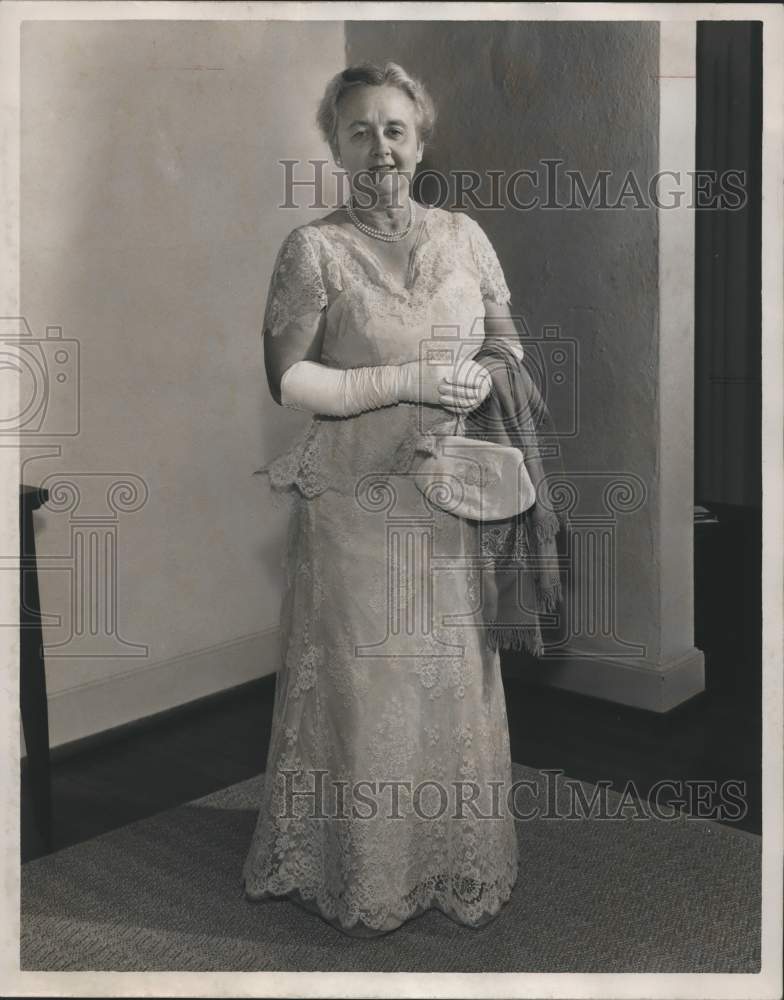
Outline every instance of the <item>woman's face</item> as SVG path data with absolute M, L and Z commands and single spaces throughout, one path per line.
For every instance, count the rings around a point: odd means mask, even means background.
M 367 86 L 350 89 L 338 106 L 338 144 L 342 165 L 348 175 L 352 190 L 359 194 L 360 207 L 374 207 L 368 203 L 372 194 L 379 205 L 405 204 L 409 194 L 410 181 L 423 153 L 423 145 L 418 138 L 415 106 L 412 100 L 396 86 Z

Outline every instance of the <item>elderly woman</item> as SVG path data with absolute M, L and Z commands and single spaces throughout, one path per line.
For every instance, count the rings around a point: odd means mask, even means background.
M 421 83 L 390 62 L 381 68 L 367 64 L 342 71 L 329 83 L 318 112 L 318 124 L 352 190 L 347 204 L 314 222 L 295 228 L 282 243 L 272 276 L 263 328 L 266 370 L 271 394 L 277 403 L 313 414 L 303 439 L 265 468 L 274 492 L 291 502 L 281 627 L 282 650 L 263 800 L 241 880 L 248 900 L 288 897 L 349 934 L 366 937 L 385 933 L 432 907 L 465 926 L 479 927 L 499 913 L 516 882 L 518 859 L 514 822 L 505 797 L 512 781 L 509 739 L 498 652 L 490 649 L 477 622 L 480 582 L 476 524 L 426 502 L 409 472 L 420 435 L 479 406 L 492 388 L 487 369 L 472 360 L 485 335 L 513 336 L 507 284 L 495 253 L 481 227 L 468 216 L 418 204 L 409 189 L 434 122 L 433 104 Z M 423 363 L 428 343 L 444 348 L 444 337 L 463 338 L 468 349 L 461 358 L 458 340 Z

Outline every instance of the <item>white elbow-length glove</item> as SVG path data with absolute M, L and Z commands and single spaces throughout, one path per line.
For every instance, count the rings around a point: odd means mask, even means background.
M 466 358 L 454 364 L 422 365 L 418 361 L 395 365 L 370 366 L 343 370 L 308 361 L 299 361 L 288 367 L 281 380 L 281 402 L 284 406 L 322 415 L 349 416 L 401 402 L 414 402 L 441 405 L 456 413 L 466 413 L 478 406 L 492 389 L 492 380 L 486 368 Z

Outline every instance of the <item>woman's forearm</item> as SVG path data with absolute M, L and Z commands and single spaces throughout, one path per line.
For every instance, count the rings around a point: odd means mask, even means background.
M 287 369 L 281 379 L 281 405 L 321 415 L 350 416 L 399 402 L 399 375 L 398 366 L 391 365 L 373 366 L 349 369 L 337 369 L 315 362 L 305 360 L 297 362 Z
M 484 367 L 468 360 L 455 365 L 423 366 L 418 362 L 340 369 L 332 368 L 317 362 L 302 360 L 290 365 L 280 379 L 280 405 L 317 414 L 336 416 L 350 416 L 402 402 L 413 402 L 444 406 L 456 412 L 466 412 L 478 405 L 491 389 L 491 381 Z

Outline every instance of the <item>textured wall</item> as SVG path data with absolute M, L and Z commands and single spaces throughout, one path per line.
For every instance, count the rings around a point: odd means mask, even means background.
M 589 183 L 599 170 L 613 171 L 609 190 L 617 195 L 626 172 L 633 170 L 645 186 L 658 167 L 658 23 L 458 22 L 349 22 L 346 29 L 348 61 L 394 59 L 427 83 L 437 103 L 440 121 L 423 166 L 445 171 L 460 169 L 515 171 L 534 168 L 545 158 L 565 160 L 561 168 L 581 171 Z M 564 337 L 578 342 L 578 435 L 563 444 L 567 472 L 630 472 L 652 487 L 656 476 L 658 266 L 656 212 L 629 206 L 620 210 L 469 210 L 489 234 L 497 250 L 513 294 L 513 308 L 523 314 L 534 336 L 546 325 L 558 325 Z M 624 639 L 656 649 L 659 617 L 656 573 L 647 570 L 657 558 L 655 496 L 642 510 L 619 518 L 617 592 Z M 556 403 L 555 419 L 565 427 L 568 413 Z M 521 184 L 519 198 L 531 198 L 533 188 Z M 427 184 L 421 191 L 435 199 L 435 188 Z M 568 188 L 562 188 L 559 201 L 569 203 Z M 478 195 L 487 203 L 490 188 Z

